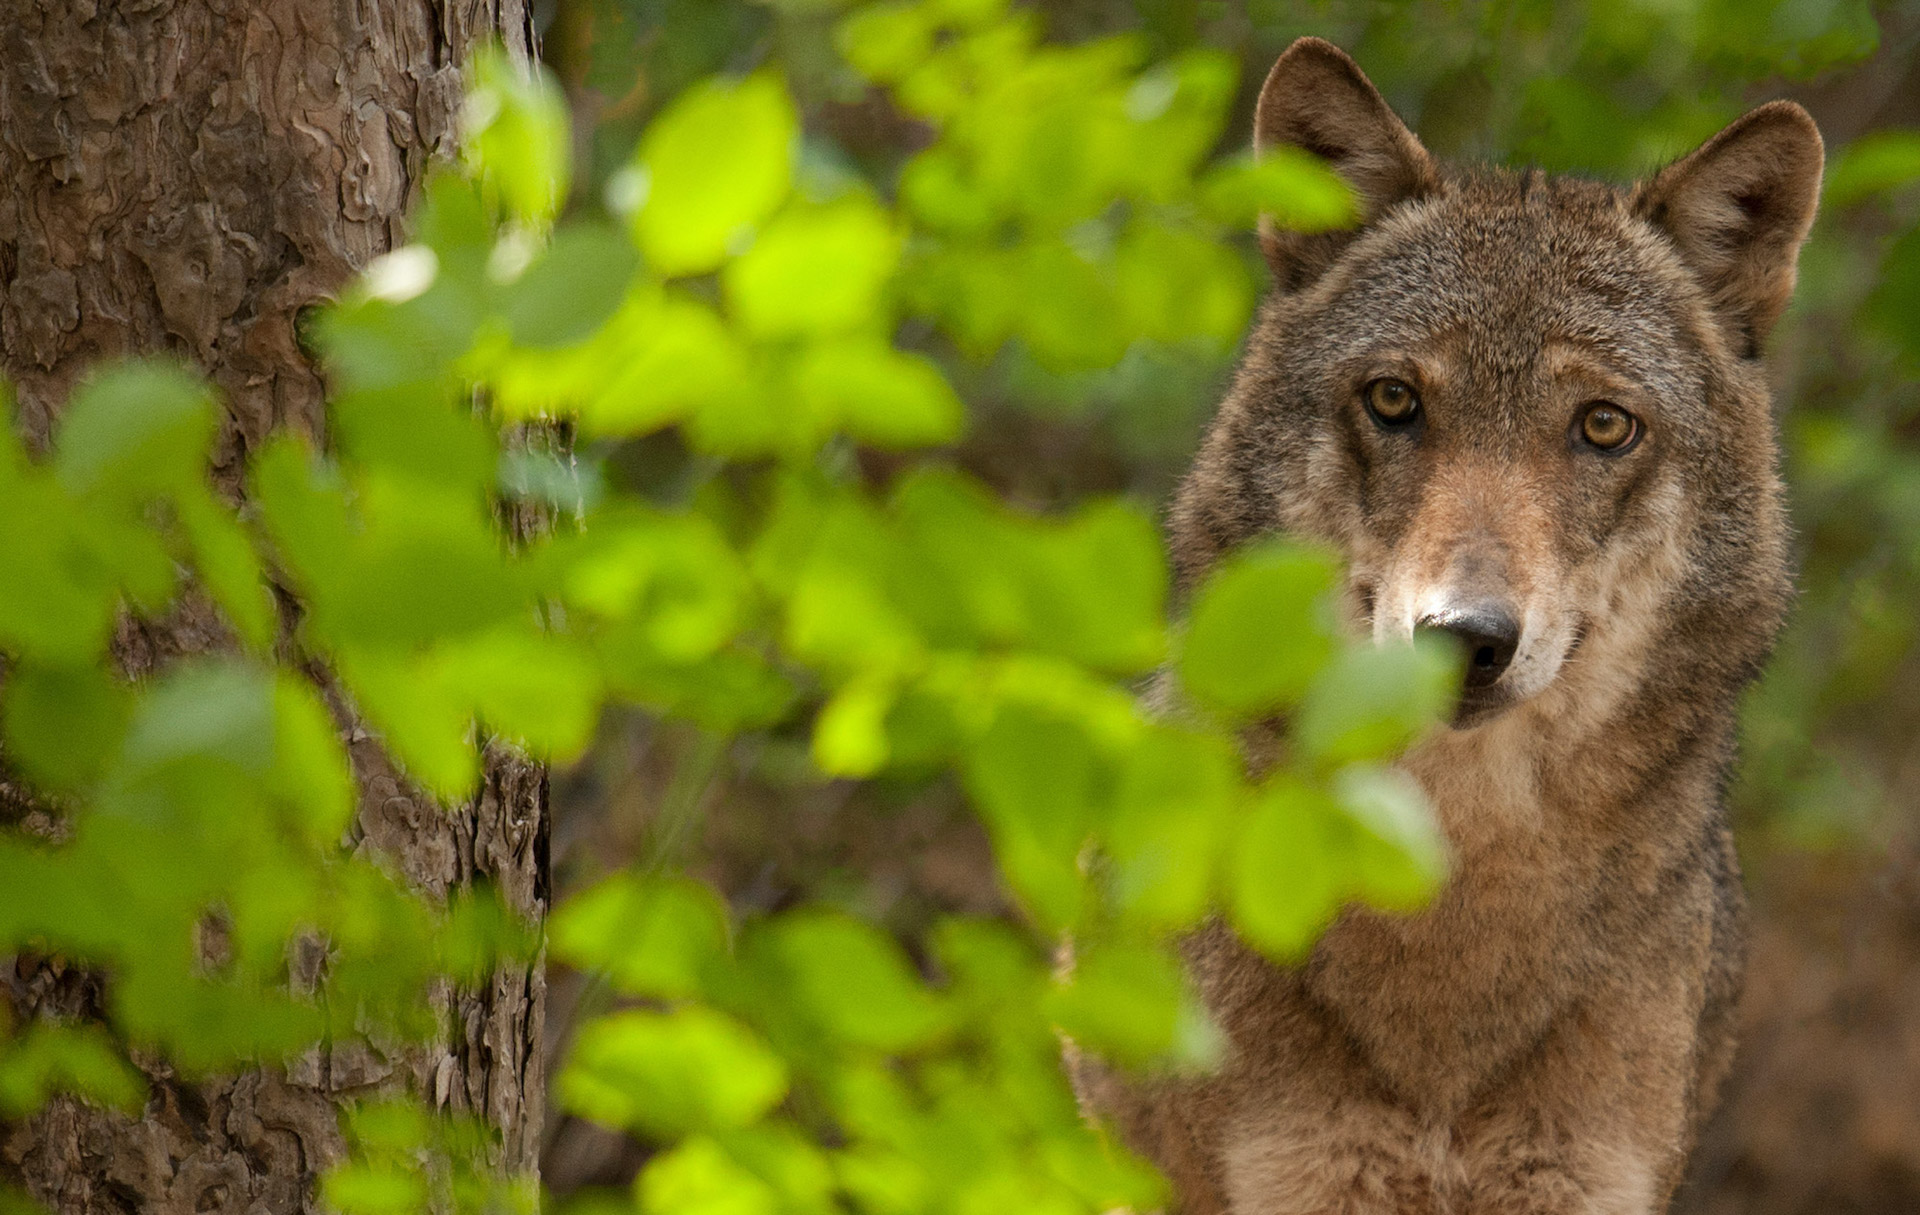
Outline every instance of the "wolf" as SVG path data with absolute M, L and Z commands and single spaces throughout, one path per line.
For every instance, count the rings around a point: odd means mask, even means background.
M 1744 954 L 1745 906 L 1722 793 L 1734 749 L 1736 700 L 1764 663 L 1791 597 L 1789 543 L 1761 345 L 1787 302 L 1817 203 L 1824 145 L 1808 113 L 1786 100 L 1761 105 L 1646 181 L 1626 189 L 1570 177 L 1436 163 L 1347 54 L 1311 37 L 1294 43 L 1273 66 L 1256 104 L 1255 150 L 1291 145 L 1321 156 L 1350 185 L 1364 214 L 1354 230 L 1305 236 L 1262 224 L 1272 278 L 1233 380 L 1169 514 L 1177 580 L 1189 588 L 1235 547 L 1276 532 L 1330 545 L 1346 560 L 1345 608 L 1355 626 L 1381 638 L 1431 629 L 1460 638 L 1467 657 L 1457 716 L 1401 761 L 1426 790 L 1453 859 L 1449 881 L 1428 909 L 1408 916 L 1348 908 L 1298 967 L 1270 962 L 1216 923 L 1185 942 L 1190 971 L 1227 1043 L 1224 1066 L 1207 1078 L 1128 1079 L 1089 1058 L 1069 1059 L 1084 1103 L 1171 1177 L 1182 1215 L 1560 1215 L 1641 1215 L 1666 1209 L 1729 1064 Z

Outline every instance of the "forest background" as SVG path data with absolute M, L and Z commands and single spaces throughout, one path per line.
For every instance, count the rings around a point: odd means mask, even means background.
M 462 147 L 410 182 L 408 218 L 338 307 L 300 312 L 301 348 L 327 361 L 328 410 L 248 432 L 227 367 L 173 323 L 158 348 L 201 368 L 147 362 L 46 386 L 31 316 L 59 301 L 15 288 L 5 335 L 21 445 L 6 457 L 0 645 L 7 653 L 0 947 L 15 953 L 0 1066 L 0 1172 L 16 1202 L 117 1211 L 161 1191 L 184 1209 L 244 1209 L 289 1175 L 288 1202 L 352 1211 L 529 1205 L 533 1170 L 562 1209 L 1089 1211 L 1156 1200 L 1155 1180 L 1080 1124 L 1055 1064 L 1053 1026 L 1143 1066 L 1205 1066 L 1213 1045 L 1164 947 L 1170 933 L 1218 909 L 1277 956 L 1295 956 L 1345 899 L 1414 906 L 1440 875 L 1418 802 L 1381 764 L 1435 714 L 1444 661 L 1342 648 L 1312 606 L 1333 575 L 1313 552 L 1264 548 L 1200 591 L 1189 628 L 1174 626 L 1153 526 L 1221 390 L 1263 277 L 1250 226 L 1260 210 L 1302 227 L 1343 222 L 1342 192 L 1309 162 L 1247 163 L 1252 96 L 1277 51 L 1307 32 L 1346 46 L 1435 153 L 1632 180 L 1686 150 L 1757 100 L 1792 95 L 1812 109 L 1830 148 L 1824 208 L 1771 353 L 1803 593 L 1769 675 L 1748 700 L 1733 802 L 1759 921 L 1741 1064 L 1679 1209 L 1775 1213 L 1920 1210 L 1920 283 L 1920 5 L 1842 0 L 1325 3 L 555 0 L 524 15 L 547 77 L 488 51 L 463 76 Z M 232 1073 L 253 1063 L 328 1095 L 291 1165 L 237 1130 Z M 1279 708 L 1297 714 L 1281 774 L 1250 783 L 1229 757 L 1234 728 Z M 1211 714 L 1181 729 L 1142 719 L 1128 689 L 1172 660 Z M 231 1138 L 234 1161 L 186 1148 L 162 1177 L 101 1167 L 122 1142 L 197 1142 Z M 418 862 L 434 797 L 478 816 L 438 870 Z M 1049 977 L 1061 930 L 1087 943 L 1072 981 Z M 1279 601 L 1305 645 L 1262 660 Z M 0 270 L 33 285 L 28 245 L 14 237 Z

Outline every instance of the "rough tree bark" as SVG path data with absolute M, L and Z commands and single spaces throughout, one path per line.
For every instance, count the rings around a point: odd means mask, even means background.
M 0 15 L 0 368 L 19 390 L 19 424 L 29 444 L 43 449 L 75 380 L 99 358 L 166 351 L 199 364 L 221 389 L 227 411 L 214 461 L 217 480 L 234 490 L 249 450 L 280 426 L 323 437 L 323 383 L 295 334 L 300 309 L 330 297 L 361 265 L 392 247 L 430 161 L 451 152 L 463 59 L 478 40 L 495 37 L 530 59 L 533 39 L 528 0 L 7 0 Z M 482 1113 L 502 1131 L 500 1167 L 530 1173 L 536 1167 L 543 1086 L 540 1046 L 545 990 L 539 967 L 501 972 L 486 991 L 445 993 L 448 1039 L 423 1052 L 340 1045 L 283 1066 L 198 1083 L 180 1080 L 160 1060 L 137 1060 L 152 1082 L 144 1117 L 136 1121 L 61 1098 L 30 1123 L 0 1128 L 0 1176 L 60 1212 L 304 1212 L 314 1207 L 316 1175 L 341 1154 L 338 1104 L 357 1095 L 408 1089 L 444 1108 Z M 544 913 L 548 783 L 543 769 L 507 754 L 490 753 L 481 792 L 469 803 L 446 810 L 406 785 L 370 738 L 347 722 L 360 798 L 357 846 L 376 848 L 434 896 L 486 879 L 529 917 Z M 0 958 L 0 994 L 17 1018 L 97 1014 L 99 980 L 54 961 Z M 189 608 L 162 622 L 126 622 L 115 652 L 136 678 L 177 655 L 224 645 L 217 619 Z M 0 789 L 8 821 L 35 814 L 14 789 Z

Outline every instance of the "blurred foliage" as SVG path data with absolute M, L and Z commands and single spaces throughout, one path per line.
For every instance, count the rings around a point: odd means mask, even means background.
M 1278 958 L 1297 958 L 1348 900 L 1418 907 L 1446 864 L 1418 791 L 1386 764 L 1443 709 L 1452 656 L 1349 644 L 1334 628 L 1329 559 L 1277 541 L 1227 561 L 1171 624 L 1168 580 L 1148 504 L 1097 490 L 1158 494 L 1181 465 L 1262 282 L 1246 231 L 1261 211 L 1304 229 L 1349 221 L 1345 189 L 1308 158 L 1248 162 L 1239 129 L 1266 62 L 1294 33 L 1320 32 L 1349 45 L 1434 148 L 1629 176 L 1737 114 L 1752 77 L 1805 77 L 1870 53 L 1875 15 L 1864 3 L 1326 4 L 1077 3 L 581 0 L 558 9 L 548 45 L 584 122 L 575 166 L 559 84 L 490 56 L 472 67 L 466 160 L 429 181 L 411 235 L 315 326 L 334 386 L 327 451 L 283 435 L 255 453 L 239 510 L 205 479 L 216 405 L 200 381 L 163 363 L 105 367 L 74 396 L 48 457 L 0 449 L 4 756 L 49 809 L 0 836 L 0 947 L 71 959 L 106 975 L 106 1024 L 12 1026 L 0 1040 L 0 1116 L 22 1117 L 58 1090 L 130 1108 L 141 1096 L 122 1050 L 161 1051 L 190 1072 L 287 1057 L 329 1035 L 431 1035 L 426 990 L 445 974 L 470 982 L 532 942 L 490 894 L 429 904 L 348 841 L 354 794 L 340 729 L 363 718 L 415 783 L 450 802 L 472 795 L 482 745 L 514 746 L 563 765 L 584 754 L 608 705 L 695 726 L 704 763 L 730 738 L 802 742 L 805 782 L 954 783 L 980 818 L 1018 917 L 947 916 L 904 944 L 861 900 L 824 890 L 775 912 L 735 904 L 661 850 L 563 900 L 549 924 L 552 955 L 605 985 L 558 1071 L 559 1104 L 648 1145 L 634 1189 L 577 1197 L 583 1211 L 1099 1211 L 1156 1202 L 1158 1179 L 1081 1123 L 1058 1062 L 1056 1033 L 1141 1067 L 1205 1068 L 1218 1047 L 1169 943 L 1214 913 Z M 1892 131 L 1837 150 L 1829 207 L 1785 335 L 1788 462 L 1807 545 L 1807 596 L 1775 673 L 1752 702 L 1743 807 L 1755 828 L 1793 838 L 1877 829 L 1910 753 L 1875 714 L 1911 694 L 1920 503 L 1910 372 L 1920 357 L 1919 135 Z M 343 1213 L 503 1201 L 469 1174 L 485 1131 L 383 1103 L 352 1112 L 353 1159 L 327 1178 L 325 1200 Z M 109 646 L 123 616 L 159 618 L 185 601 L 219 612 L 235 645 L 138 682 L 123 677 Z M 1054 427 L 1115 453 L 1099 473 L 1009 471 L 1001 439 Z M 1190 716 L 1156 718 L 1135 693 L 1164 668 L 1193 694 Z M 1273 732 L 1273 764 L 1249 774 L 1238 741 L 1253 723 Z M 526 507 L 552 526 L 510 544 L 499 519 Z

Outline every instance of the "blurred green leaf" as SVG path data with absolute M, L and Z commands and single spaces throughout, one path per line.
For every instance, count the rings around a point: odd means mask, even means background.
M 1263 217 L 1282 228 L 1309 233 L 1354 226 L 1361 216 L 1350 186 L 1320 158 L 1286 144 L 1267 149 L 1258 160 L 1248 157 L 1227 161 L 1209 171 L 1200 183 L 1200 197 L 1210 216 L 1222 224 L 1244 229 Z
M 936 365 L 924 357 L 897 350 L 876 341 L 857 338 L 812 344 L 799 355 L 792 372 L 796 402 L 824 429 L 843 429 L 858 441 L 884 448 L 907 448 L 948 443 L 959 436 L 965 421 L 964 406 Z
M 1181 647 L 1179 667 L 1183 688 L 1203 704 L 1236 715 L 1249 715 L 1297 704 L 1335 653 L 1331 597 L 1336 583 L 1336 568 L 1326 555 L 1286 542 L 1271 542 L 1228 558 L 1211 574 L 1196 598 Z
M 666 1135 L 750 1125 L 766 1113 L 786 1094 L 787 1067 L 759 1038 L 733 1020 L 712 1010 L 691 1007 L 668 1013 L 629 1010 L 600 1017 L 581 1026 L 570 1058 L 557 1080 L 557 1095 L 565 1108 L 604 1125 Z
M 710 80 L 686 92 L 657 118 L 640 146 L 637 168 L 643 175 L 643 198 L 634 216 L 635 234 L 652 270 L 666 277 L 715 270 L 737 242 L 768 218 L 788 192 L 799 123 L 782 81 L 773 74 L 761 74 L 737 81 Z
M 639 261 L 628 238 L 615 230 L 598 225 L 572 224 L 558 230 L 551 245 L 504 289 L 502 310 L 515 343 L 536 347 L 557 346 L 582 340 L 609 319 L 622 302 Z
M 897 260 L 901 241 L 887 213 L 866 197 L 856 194 L 819 206 L 791 206 L 770 220 L 744 254 L 726 266 L 722 277 L 731 309 L 746 332 L 762 338 L 839 332 L 872 327 L 882 316 L 882 292 Z
M 173 497 L 178 517 L 191 546 L 199 574 L 243 640 L 254 649 L 263 649 L 271 643 L 277 624 L 276 611 L 249 537 L 238 521 L 202 487 L 196 484 L 183 486 Z
M 783 1209 L 778 1193 L 752 1172 L 738 1164 L 711 1137 L 691 1137 L 650 1161 L 635 1183 L 640 1210 L 648 1215 L 775 1215 Z
M 76 792 L 90 787 L 118 748 L 134 707 L 130 691 L 102 670 L 90 665 L 54 666 L 23 662 L 11 665 L 0 693 L 0 729 L 4 734 L 6 756 L 31 780 L 49 791 Z
M 639 995 L 683 999 L 700 993 L 704 970 L 724 956 L 727 944 L 727 911 L 709 887 L 685 878 L 645 879 L 635 875 L 620 875 L 571 897 L 556 910 L 548 928 L 556 955 L 574 966 L 602 970 L 620 989 Z
M 1355 855 L 1358 895 L 1377 906 L 1402 910 L 1418 910 L 1437 892 L 1447 869 L 1445 846 L 1423 792 L 1413 779 L 1399 770 L 1358 764 L 1338 773 L 1333 786 L 1340 806 L 1360 831 Z
M 1920 179 L 1920 130 L 1884 130 L 1870 133 L 1847 144 L 1834 159 L 1825 176 L 1823 200 L 1829 207 L 1843 207 Z
M 1350 645 L 1316 674 L 1301 706 L 1294 736 L 1304 753 L 1327 765 L 1393 756 L 1450 713 L 1460 685 L 1461 657 L 1451 646 L 1420 638 L 1418 644 Z
M 772 969 L 780 992 L 833 1038 L 852 1046 L 900 1053 L 926 1044 L 946 1028 L 946 1017 L 937 999 L 921 985 L 899 946 L 871 925 L 845 915 L 821 910 L 802 910 L 783 915 L 758 929 L 750 949 Z
M 159 362 L 129 362 L 112 365 L 90 376 L 75 394 L 61 421 L 54 467 L 61 485 L 73 494 L 108 490 L 123 494 L 141 494 L 200 482 L 207 449 L 217 424 L 212 401 L 204 384 L 177 365 Z
M 1112 945 L 1078 952 L 1070 975 L 1047 995 L 1045 1009 L 1063 1032 L 1076 1043 L 1124 1065 L 1139 1066 L 1167 1056 L 1174 1050 L 1186 985 L 1179 961 L 1161 949 L 1137 945 Z
M 496 189 L 509 212 L 521 221 L 539 227 L 551 222 L 566 197 L 570 182 L 570 128 L 564 97 L 558 84 L 542 64 L 521 62 L 496 45 L 478 51 L 470 62 L 468 95 L 461 113 L 462 144 L 466 158 L 484 180 Z
M 1270 781 L 1260 793 L 1231 853 L 1234 924 L 1252 943 L 1270 955 L 1286 961 L 1301 961 L 1348 893 L 1337 804 L 1325 794 L 1295 779 L 1283 777 Z
M 147 1078 L 135 1069 L 101 1026 L 33 1022 L 11 1039 L 0 1037 L 0 1114 L 19 1122 L 39 1112 L 49 1098 L 58 1093 L 70 1093 L 130 1115 L 137 1115 L 146 1098 Z

